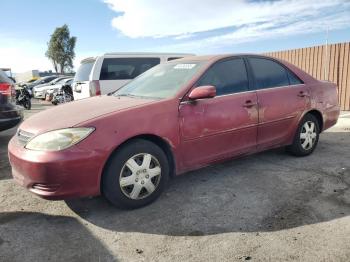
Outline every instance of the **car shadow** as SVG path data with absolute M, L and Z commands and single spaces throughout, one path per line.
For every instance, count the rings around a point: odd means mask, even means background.
M 273 150 L 201 169 L 172 179 L 169 186 L 157 201 L 146 207 L 135 210 L 121 210 L 114 207 L 101 197 L 90 198 L 66 201 L 67 205 L 79 216 L 100 227 L 120 232 L 137 232 L 175 236 L 193 236 L 208 235 L 231 232 L 254 232 L 283 230 L 332 220 L 350 215 L 350 172 L 349 151 L 350 133 L 333 133 L 327 132 L 322 135 L 317 149 L 312 155 L 302 158 L 292 157 L 282 149 Z
M 63 216 L 57 216 L 28 212 L 4 212 L 0 214 L 0 261 L 38 261 L 111 261 L 116 261 L 106 248 L 75 218 Z

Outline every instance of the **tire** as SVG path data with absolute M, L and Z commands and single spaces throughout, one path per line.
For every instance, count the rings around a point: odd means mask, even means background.
M 27 99 L 24 103 L 23 105 L 25 109 L 30 110 L 31 108 L 31 100 L 29 99 Z
M 104 197 L 117 207 L 125 209 L 133 209 L 142 207 L 151 203 L 157 199 L 165 188 L 169 178 L 170 169 L 167 157 L 162 149 L 155 144 L 149 141 L 141 139 L 136 139 L 124 145 L 113 154 L 109 160 L 105 168 L 102 179 L 102 190 Z M 124 185 L 119 184 L 124 182 Z
M 315 149 L 318 143 L 320 131 L 318 119 L 312 114 L 306 114 L 299 124 L 298 128 L 293 141 L 292 145 L 287 147 L 287 151 L 296 156 L 306 156 L 311 154 Z M 306 126 L 308 126 L 309 130 L 306 130 Z

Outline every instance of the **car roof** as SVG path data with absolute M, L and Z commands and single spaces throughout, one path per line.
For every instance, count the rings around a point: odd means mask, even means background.
M 110 53 L 106 53 L 103 55 L 108 55 L 125 56 L 147 56 L 151 55 L 156 56 L 175 56 L 184 55 L 188 56 L 192 55 L 193 56 L 195 54 L 185 53 L 171 53 L 153 52 L 108 52 Z
M 271 57 L 263 55 L 256 54 L 250 53 L 238 53 L 236 54 L 232 54 L 212 55 L 208 55 L 196 56 L 186 57 L 172 61 L 168 62 L 170 63 L 189 62 L 202 62 L 200 61 L 207 62 L 214 62 L 222 59 L 240 56 L 251 56 L 265 58 L 271 58 Z
M 185 57 L 191 56 L 195 56 L 195 54 L 187 53 L 170 53 L 152 52 L 109 52 L 102 55 L 100 56 L 113 57 L 128 57 L 132 58 L 143 57 L 162 56 L 168 57 L 187 56 Z M 81 64 L 84 63 L 94 62 L 98 57 L 98 56 L 94 57 L 88 57 L 82 60 L 81 59 Z

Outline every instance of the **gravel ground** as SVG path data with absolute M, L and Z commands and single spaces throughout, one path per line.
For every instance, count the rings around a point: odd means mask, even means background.
M 183 261 L 350 261 L 350 114 L 344 114 L 338 125 L 321 135 L 319 145 L 313 155 L 305 158 L 296 158 L 287 154 L 281 149 L 266 152 L 202 169 L 173 179 L 166 191 L 155 204 L 133 211 L 124 211 L 114 208 L 101 197 L 63 201 L 48 201 L 38 198 L 13 182 L 7 157 L 7 144 L 16 129 L 0 133 L 0 261 Z M 26 117 L 48 107 L 46 104 L 36 102 L 32 111 L 26 113 Z

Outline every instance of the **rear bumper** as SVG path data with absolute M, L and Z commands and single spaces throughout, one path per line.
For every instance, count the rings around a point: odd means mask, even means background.
M 0 108 L 0 131 L 6 130 L 14 127 L 20 123 L 22 121 L 23 117 L 23 109 L 19 107 L 11 105 L 3 108 Z
M 326 130 L 335 125 L 337 122 L 340 115 L 340 107 L 338 106 L 331 106 L 324 110 L 323 115 L 324 122 L 323 129 L 322 131 Z
M 101 162 L 98 154 L 94 152 L 90 152 L 80 149 L 76 145 L 69 149 L 57 152 L 42 152 L 29 150 L 25 149 L 23 145 L 19 143 L 16 137 L 11 139 L 8 148 L 8 153 L 14 179 L 17 183 L 26 188 L 33 193 L 45 199 L 56 200 L 99 195 L 100 191 L 99 179 L 101 168 Z

